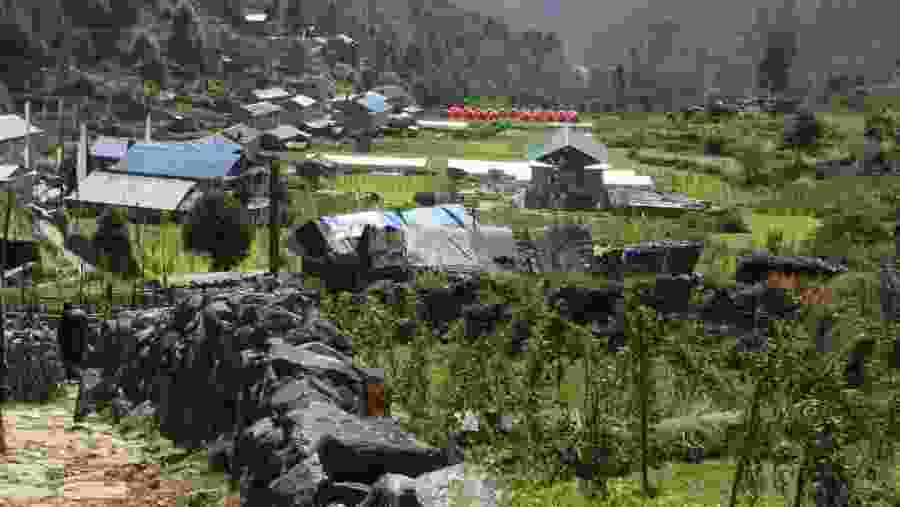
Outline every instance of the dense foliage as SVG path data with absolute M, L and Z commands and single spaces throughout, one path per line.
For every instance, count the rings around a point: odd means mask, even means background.
M 254 229 L 248 222 L 237 197 L 220 190 L 213 190 L 204 195 L 197 203 L 191 211 L 182 230 L 185 248 L 207 254 L 211 257 L 213 271 L 228 271 L 236 266 L 249 255 L 254 236 Z

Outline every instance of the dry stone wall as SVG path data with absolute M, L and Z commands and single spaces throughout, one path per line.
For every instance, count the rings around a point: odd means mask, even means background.
M 208 446 L 211 463 L 240 479 L 242 506 L 289 506 L 322 505 L 324 501 L 355 505 L 387 506 L 391 497 L 413 494 L 421 506 L 446 504 L 446 484 L 460 469 L 444 450 L 421 445 L 391 418 L 367 416 L 367 382 L 384 382 L 375 372 L 352 366 L 353 341 L 316 312 L 317 295 L 297 282 L 268 280 L 228 290 L 183 297 L 174 308 L 126 313 L 101 324 L 94 353 L 82 379 L 77 410 L 83 415 L 94 409 L 100 400 L 111 401 L 116 415 L 153 415 L 165 436 L 186 447 Z M 399 475 L 410 481 L 403 491 L 393 491 L 385 477 Z

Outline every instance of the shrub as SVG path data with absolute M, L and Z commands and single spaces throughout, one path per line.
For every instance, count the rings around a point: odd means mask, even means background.
M 704 154 L 708 155 L 717 156 L 723 155 L 725 146 L 729 139 L 718 129 L 709 129 L 704 137 Z
M 823 136 L 824 132 L 824 127 L 821 121 L 819 121 L 813 113 L 809 111 L 803 111 L 795 115 L 785 119 L 784 136 L 784 144 L 788 146 L 800 148 L 806 148 L 814 146 L 819 138 Z
M 738 152 L 738 160 L 741 165 L 744 172 L 745 182 L 748 184 L 759 182 L 765 168 L 766 160 L 763 148 L 758 144 L 754 143 L 743 146 Z
M 245 220 L 244 213 L 237 198 L 230 194 L 219 190 L 213 190 L 204 195 L 191 211 L 183 228 L 184 243 L 188 249 L 204 253 L 212 257 L 212 268 L 216 271 L 227 271 L 236 266 L 249 255 L 252 242 L 255 234 L 252 226 Z
M 92 241 L 95 250 L 103 266 L 107 271 L 121 275 L 128 276 L 136 273 L 136 262 L 134 258 L 130 243 L 127 214 L 120 208 L 109 206 L 97 220 L 97 228 Z
M 724 211 L 715 215 L 716 225 L 718 229 L 721 233 L 749 233 L 750 229 L 746 223 L 740 211 L 736 208 L 729 208 Z

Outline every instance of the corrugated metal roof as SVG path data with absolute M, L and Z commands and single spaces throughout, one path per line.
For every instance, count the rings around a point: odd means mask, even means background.
M 241 123 L 239 123 L 228 128 L 222 131 L 222 134 L 233 140 L 245 143 L 251 142 L 260 136 L 261 132 L 258 130 Z
M 548 155 L 568 146 L 574 148 L 595 159 L 597 163 L 608 162 L 608 150 L 606 146 L 595 141 L 592 136 L 578 135 L 571 131 L 567 126 L 553 131 L 547 135 L 545 142 L 540 151 L 535 158 L 539 160 Z
M 94 171 L 86 178 L 80 182 L 77 197 L 73 194 L 64 200 L 90 203 L 143 208 L 161 210 L 175 210 L 183 199 L 196 184 L 195 182 L 166 178 L 158 178 L 100 171 Z
M 230 147 L 235 145 L 203 143 L 160 143 L 156 144 L 135 144 L 126 154 L 125 158 L 116 167 L 115 171 L 154 176 L 163 176 L 199 179 L 233 176 L 233 171 L 241 157 L 240 153 Z
M 262 116 L 275 113 L 284 110 L 281 106 L 264 101 L 256 103 L 242 106 L 243 109 L 247 111 L 253 116 Z
M 264 132 L 267 134 L 275 137 L 280 140 L 287 140 L 299 137 L 305 137 L 304 132 L 291 125 L 283 124 Z
M 16 164 L 4 164 L 0 166 L 0 180 L 4 180 L 8 179 L 18 170 L 20 166 Z
M 274 87 L 272 88 L 255 90 L 251 93 L 258 99 L 262 101 L 277 100 L 289 97 L 290 93 L 284 89 L 279 87 Z
M 0 115 L 0 142 L 24 137 L 26 132 L 26 124 L 25 120 L 17 115 L 8 114 L 6 115 Z M 40 134 L 45 131 L 31 124 L 29 131 L 34 134 Z
M 293 101 L 292 102 L 296 103 L 302 107 L 308 107 L 317 102 L 317 100 L 302 94 L 299 94 L 289 100 Z
M 492 168 L 514 176 L 518 180 L 528 181 L 531 178 L 532 168 L 529 162 L 504 161 L 467 160 L 463 159 L 450 159 L 448 162 L 448 168 L 463 170 L 471 174 L 487 174 Z
M 102 139 L 95 142 L 92 146 L 90 152 L 91 156 L 113 159 L 120 159 L 124 157 L 129 147 L 127 140 L 104 140 Z
M 383 157 L 366 156 L 344 155 L 322 155 L 326 159 L 339 164 L 352 165 L 362 165 L 388 167 L 411 167 L 424 168 L 427 162 L 427 158 L 405 158 Z
M 387 98 L 380 94 L 372 92 L 367 92 L 363 97 L 359 98 L 356 102 L 363 106 L 369 111 L 373 113 L 384 113 L 388 108 Z
M 422 128 L 447 129 L 464 129 L 469 127 L 468 122 L 450 121 L 440 121 L 422 120 L 417 121 L 417 125 Z

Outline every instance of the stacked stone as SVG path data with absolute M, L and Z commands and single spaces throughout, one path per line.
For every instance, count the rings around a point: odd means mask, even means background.
M 368 384 L 384 384 L 383 373 L 354 367 L 352 340 L 316 311 L 317 293 L 272 278 L 219 293 L 197 294 L 184 298 L 172 309 L 125 314 L 103 324 L 91 368 L 83 374 L 78 410 L 83 416 L 101 399 L 111 401 L 115 412 L 124 415 L 151 415 L 158 420 L 162 433 L 184 447 L 208 446 L 211 463 L 241 480 L 242 506 L 323 505 L 322 501 L 357 505 L 366 500 L 374 507 L 385 498 L 411 495 L 426 499 L 421 505 L 446 504 L 446 482 L 459 472 L 443 450 L 422 445 L 390 418 L 369 415 Z M 403 485 L 387 479 L 394 473 L 407 478 Z

